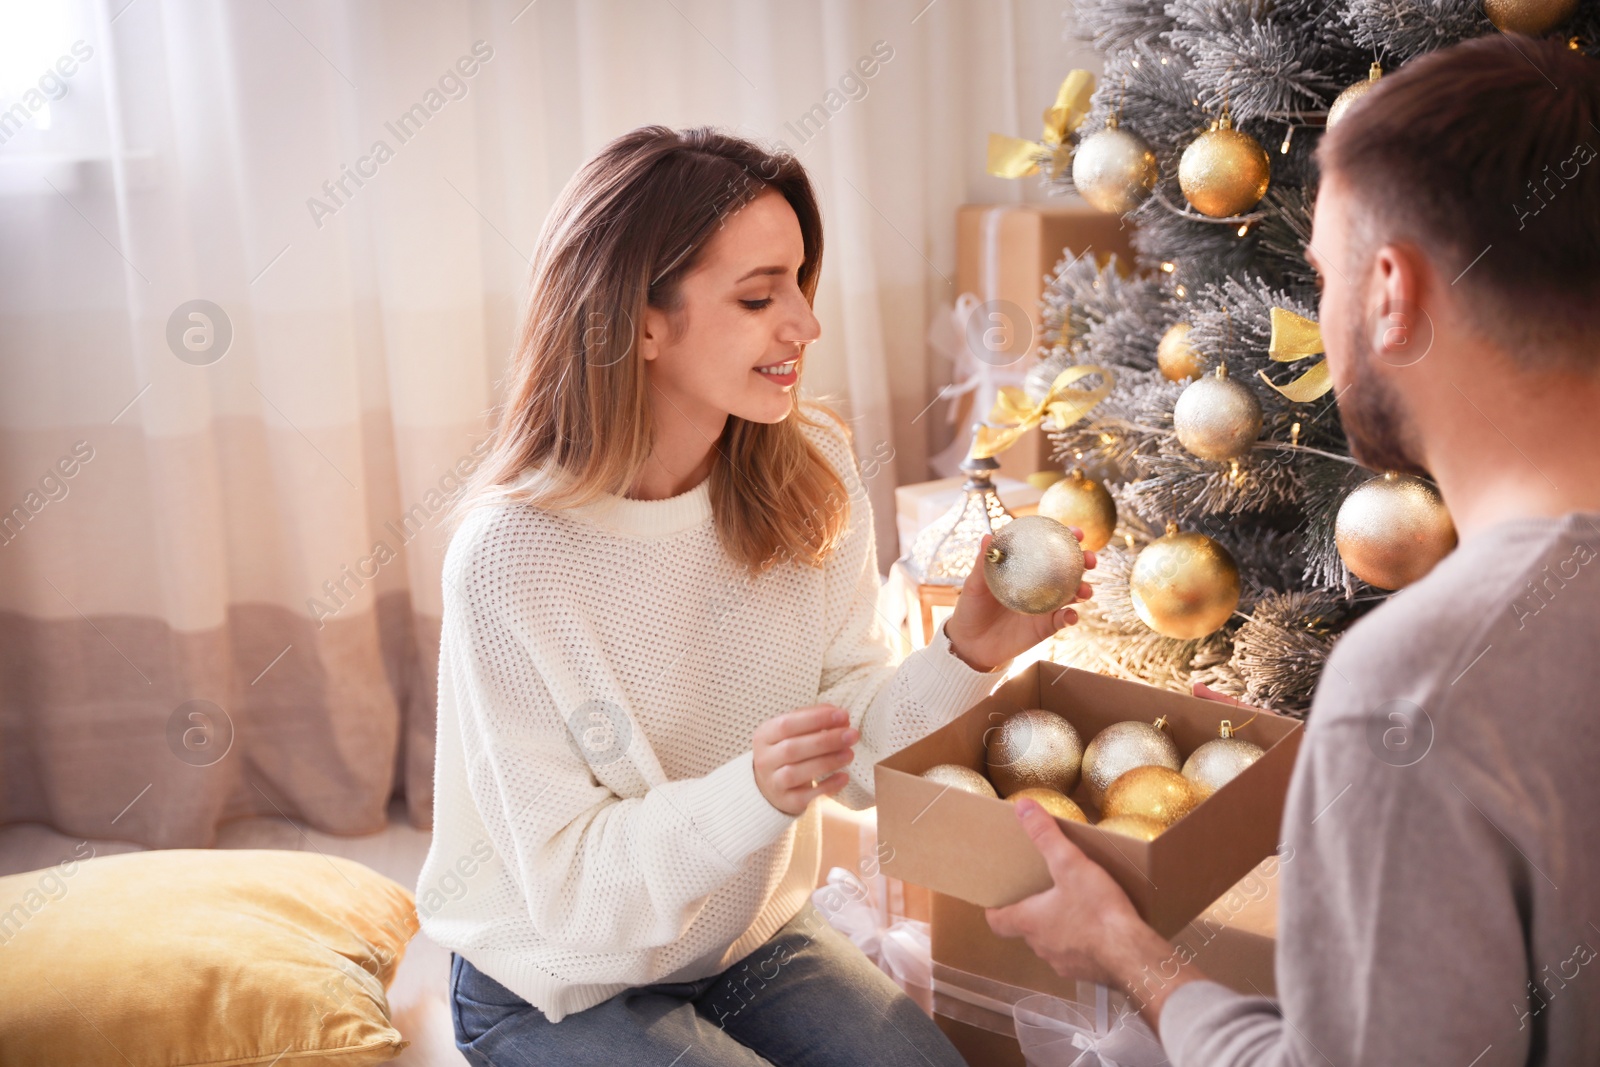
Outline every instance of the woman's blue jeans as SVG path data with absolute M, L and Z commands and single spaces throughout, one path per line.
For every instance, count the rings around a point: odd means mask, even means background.
M 552 1023 L 537 1009 L 452 952 L 450 990 L 457 1047 L 475 1067 L 848 1067 L 965 1067 L 965 1061 L 923 1010 L 808 903 L 764 945 L 720 974 L 688 982 L 664 982 L 627 989 L 601 1003 Z

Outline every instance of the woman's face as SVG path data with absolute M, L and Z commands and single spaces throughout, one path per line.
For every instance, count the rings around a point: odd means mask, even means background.
M 702 251 L 699 263 L 681 281 L 682 304 L 673 317 L 680 332 L 673 334 L 668 313 L 647 307 L 641 353 L 647 361 L 652 396 L 698 424 L 719 428 L 729 414 L 754 422 L 777 423 L 789 415 L 798 378 L 801 346 L 818 338 L 821 327 L 796 280 L 804 255 L 803 239 L 796 214 L 782 195 L 768 188 L 726 219 Z M 764 367 L 788 373 L 773 374 L 757 369 Z

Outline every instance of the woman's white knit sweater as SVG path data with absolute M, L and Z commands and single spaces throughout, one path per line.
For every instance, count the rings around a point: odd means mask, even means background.
M 721 548 L 714 529 L 707 482 L 671 499 L 637 500 L 610 495 L 589 507 L 555 512 L 503 502 L 475 507 L 452 537 L 444 563 L 433 838 L 416 890 L 422 930 L 558 1022 L 629 987 L 719 974 L 759 947 L 801 908 L 816 884 L 820 842 L 817 804 L 797 818 L 777 809 L 760 792 L 753 774 L 752 735 L 759 724 L 790 710 L 822 702 L 842 706 L 861 733 L 840 802 L 858 810 L 874 803 L 873 764 L 952 719 L 991 692 L 1006 667 L 980 673 L 953 654 L 941 625 L 930 645 L 899 660 L 898 640 L 880 614 L 872 513 L 849 444 L 833 427 L 803 429 L 839 472 L 851 500 L 848 534 L 821 569 L 790 561 L 753 580 Z

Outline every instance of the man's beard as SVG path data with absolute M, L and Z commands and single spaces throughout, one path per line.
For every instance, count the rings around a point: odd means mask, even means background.
M 1378 357 L 1370 345 L 1366 330 L 1358 323 L 1350 332 L 1348 340 L 1354 374 L 1351 383 L 1336 397 L 1339 414 L 1353 458 L 1369 469 L 1429 477 L 1430 473 L 1421 463 L 1410 443 L 1409 420 L 1400 399 L 1389 385 L 1374 372 L 1372 364 Z

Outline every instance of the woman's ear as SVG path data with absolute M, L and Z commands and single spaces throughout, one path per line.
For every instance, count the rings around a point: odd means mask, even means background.
M 668 321 L 664 312 L 657 308 L 646 306 L 644 313 L 643 327 L 639 335 L 640 354 L 646 361 L 653 360 L 659 356 L 662 341 L 667 335 Z

